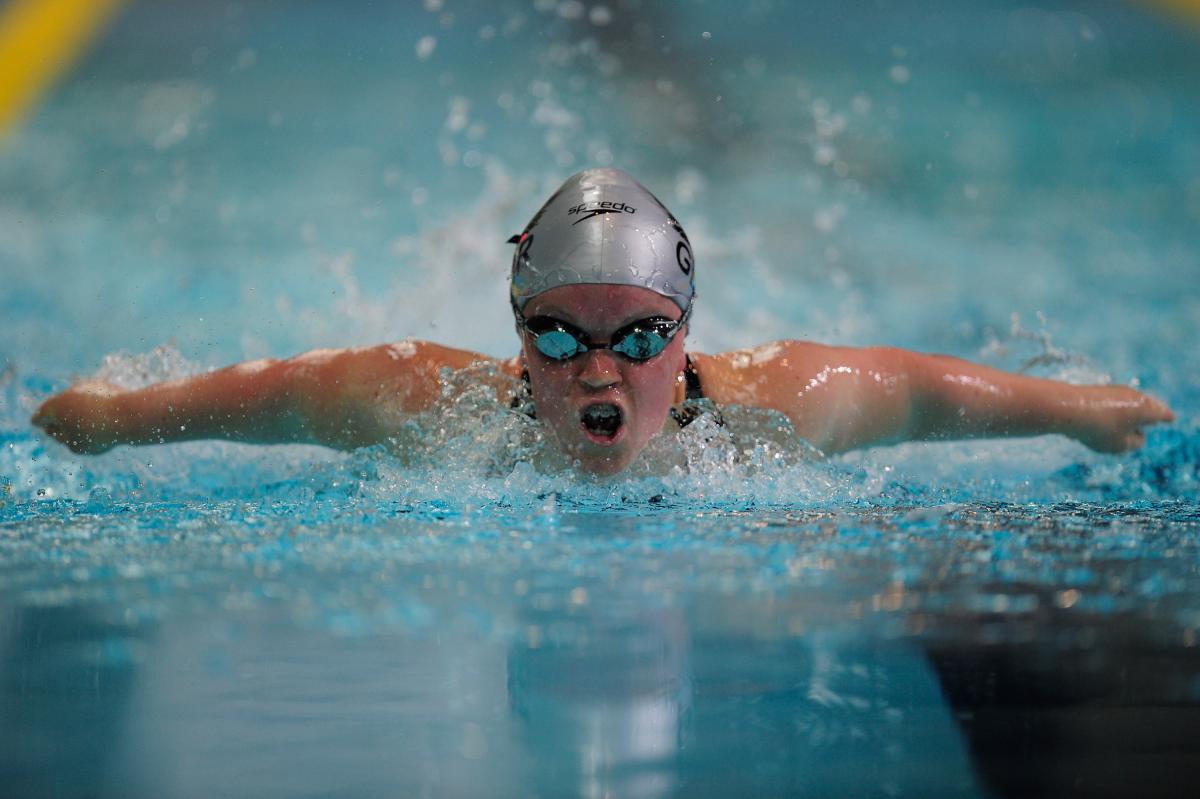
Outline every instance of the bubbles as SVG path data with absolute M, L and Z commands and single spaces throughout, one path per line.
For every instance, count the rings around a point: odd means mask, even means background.
M 606 5 L 595 5 L 588 11 L 588 17 L 591 24 L 598 27 L 602 27 L 606 26 L 612 22 L 612 12 Z
M 896 64 L 889 68 L 888 75 L 892 82 L 899 85 L 907 84 L 911 78 L 911 74 L 909 68 L 902 64 Z
M 585 12 L 585 5 L 579 0 L 563 0 L 557 4 L 556 10 L 558 15 L 564 19 L 573 20 L 581 18 Z
M 683 205 L 690 205 L 698 200 L 701 195 L 706 191 L 707 183 L 703 173 L 695 168 L 683 168 L 675 176 L 675 191 L 677 202 Z
M 253 68 L 257 63 L 258 58 L 257 53 L 253 48 L 244 48 L 239 52 L 235 62 L 235 69 L 238 71 L 244 71 Z
M 437 38 L 431 35 L 427 35 L 420 38 L 417 42 L 414 49 L 418 60 L 424 61 L 429 59 L 432 55 L 437 45 Z
M 830 206 L 818 209 L 814 214 L 813 221 L 814 228 L 818 231 L 824 234 L 832 234 L 838 227 L 846 213 L 847 209 L 845 205 L 841 203 L 836 203 Z
M 215 100 L 216 94 L 210 87 L 196 82 L 184 81 L 169 81 L 150 85 L 143 93 L 136 118 L 132 121 L 135 131 L 158 151 L 171 149 L 188 138 Z
M 464 130 L 467 126 L 469 121 L 470 102 L 468 98 L 459 96 L 451 97 L 448 103 L 448 110 L 443 129 L 450 133 L 457 133 Z

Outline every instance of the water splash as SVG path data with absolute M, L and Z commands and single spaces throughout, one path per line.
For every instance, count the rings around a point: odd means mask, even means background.
M 1144 451 L 1120 457 L 1098 455 L 1067 439 L 1053 436 L 1034 440 L 912 444 L 867 450 L 827 459 L 796 436 L 784 416 L 761 409 L 694 404 L 694 421 L 682 429 L 659 435 L 623 475 L 602 481 L 577 474 L 526 407 L 511 408 L 496 397 L 522 396 L 520 383 L 485 364 L 445 375 L 445 397 L 437 407 L 410 419 L 387 444 L 347 454 L 301 445 L 254 446 L 212 441 L 136 448 L 120 447 L 100 457 L 74 456 L 28 427 L 29 415 L 48 388 L 33 380 L 14 378 L 3 388 L 5 425 L 0 470 L 8 504 L 62 498 L 83 501 L 100 493 L 120 502 L 234 498 L 287 500 L 319 497 L 467 513 L 486 508 L 538 510 L 548 502 L 556 508 L 629 511 L 827 507 L 841 503 L 897 503 L 997 498 L 1041 501 L 1187 497 L 1194 494 L 1199 460 L 1196 428 L 1154 430 Z M 166 345 L 142 354 L 117 353 L 106 358 L 96 376 L 130 388 L 196 373 L 200 368 Z
M 192 376 L 204 371 L 201 366 L 185 357 L 173 344 L 164 344 L 144 353 L 134 353 L 123 351 L 106 355 L 97 371 L 90 378 L 110 383 L 127 390 L 142 388 L 154 383 Z

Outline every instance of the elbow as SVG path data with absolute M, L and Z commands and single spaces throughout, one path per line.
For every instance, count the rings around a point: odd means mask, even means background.
M 874 349 L 878 362 L 888 366 L 874 373 L 876 379 L 884 384 L 886 415 L 885 426 L 892 431 L 886 442 L 892 444 L 916 440 L 928 440 L 938 436 L 937 425 L 931 423 L 938 414 L 936 406 L 936 392 L 931 385 L 931 378 L 929 357 L 896 347 L 879 347 Z
M 275 405 L 269 414 L 275 425 L 274 437 L 297 443 L 315 444 L 336 449 L 349 450 L 375 441 L 366 431 L 371 427 L 364 415 L 363 403 L 354 390 L 354 382 L 348 372 L 352 365 L 344 356 L 345 351 L 317 350 L 280 363 Z

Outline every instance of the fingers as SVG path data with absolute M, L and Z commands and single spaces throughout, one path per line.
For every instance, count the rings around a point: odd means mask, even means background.
M 54 411 L 43 406 L 33 417 L 32 422 L 52 438 L 68 447 L 72 451 L 78 453 L 82 452 L 82 445 L 68 429 L 66 425 L 61 424 Z
M 1175 421 L 1175 415 L 1167 405 L 1161 401 L 1152 397 L 1146 396 L 1147 411 L 1149 412 L 1149 417 L 1147 421 L 1150 423 L 1169 423 Z
M 1145 428 L 1153 425 L 1173 422 L 1176 416 L 1167 405 L 1158 399 L 1142 393 L 1128 386 L 1106 386 L 1093 389 L 1098 401 L 1082 419 L 1083 427 L 1076 436 L 1080 441 L 1095 451 L 1112 454 L 1127 452 L 1144 447 L 1147 439 Z
M 57 440 L 63 441 L 62 422 L 54 407 L 52 399 L 43 404 L 35 413 L 31 420 L 32 424 L 40 428 L 46 433 Z
M 1132 429 L 1120 436 L 1120 446 L 1116 451 L 1120 452 L 1140 449 L 1146 445 L 1146 434 L 1143 428 L 1149 425 L 1174 422 L 1176 417 L 1169 407 L 1163 402 L 1148 395 L 1138 393 L 1139 401 L 1134 414 L 1126 420 L 1126 424 Z
M 1109 395 L 1115 402 L 1111 407 L 1115 411 L 1124 411 L 1124 415 L 1133 423 L 1141 425 L 1146 424 L 1168 423 L 1175 420 L 1175 415 L 1165 403 L 1158 399 L 1127 386 L 1113 387 L 1113 393 Z
M 105 416 L 101 413 L 108 398 L 120 392 L 115 386 L 99 381 L 85 381 L 72 386 L 65 391 L 46 400 L 34 413 L 31 420 L 32 424 L 44 430 L 46 434 L 77 454 L 99 454 L 111 449 L 115 442 L 105 429 Z
M 1129 451 L 1142 448 L 1146 442 L 1146 434 L 1139 430 L 1138 431 L 1127 435 L 1124 440 L 1124 445 L 1121 451 Z
M 53 411 L 47 407 L 47 404 L 43 404 L 34 414 L 31 420 L 32 424 L 48 431 L 50 427 L 56 423 L 57 418 Z

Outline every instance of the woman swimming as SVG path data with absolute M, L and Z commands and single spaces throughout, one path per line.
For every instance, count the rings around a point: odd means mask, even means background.
M 679 406 L 688 398 L 706 397 L 718 406 L 743 405 L 778 411 L 790 421 L 797 434 L 825 453 L 901 441 L 1061 433 L 1102 452 L 1119 452 L 1143 445 L 1143 427 L 1175 418 L 1164 404 L 1127 386 L 1082 386 L 1012 374 L 949 357 L 883 347 L 849 348 L 789 340 L 715 355 L 685 352 L 684 340 L 695 295 L 693 253 L 681 225 L 651 193 L 619 169 L 591 169 L 569 178 L 513 241 L 511 298 L 522 354 L 504 361 L 419 340 L 346 350 L 317 350 L 285 360 L 260 360 L 132 391 L 86 379 L 44 402 L 32 421 L 76 453 L 101 453 L 115 446 L 214 438 L 256 443 L 310 443 L 347 449 L 389 441 L 409 418 L 442 402 L 448 372 L 483 363 L 522 383 L 554 443 L 585 472 L 608 475 L 625 469 L 658 434 L 688 421 Z M 500 402 L 513 402 L 511 384 L 497 387 Z

